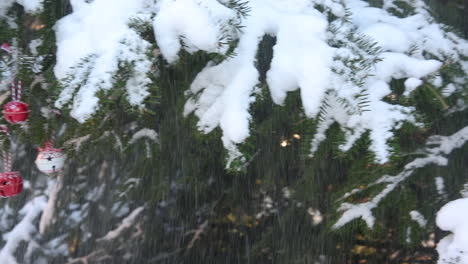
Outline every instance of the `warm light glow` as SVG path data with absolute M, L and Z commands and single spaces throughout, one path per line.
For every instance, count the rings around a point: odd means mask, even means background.
M 313 225 L 317 225 L 321 223 L 323 221 L 323 217 L 320 211 L 316 209 L 310 208 L 309 207 L 307 211 L 310 216 L 311 214 L 311 217 Z
M 37 31 L 38 30 L 40 30 L 44 28 L 45 26 L 45 24 L 41 23 L 42 22 L 38 19 L 37 19 L 31 24 L 30 28 Z
M 301 136 L 298 134 L 293 134 L 293 136 L 294 138 L 299 140 L 300 138 L 301 140 Z
M 283 147 L 287 147 L 289 143 L 288 142 L 287 140 L 283 140 L 282 142 L 281 140 L 280 146 Z

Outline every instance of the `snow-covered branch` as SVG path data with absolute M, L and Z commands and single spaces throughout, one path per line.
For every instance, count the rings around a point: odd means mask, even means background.
M 436 73 L 442 65 L 442 61 L 453 58 L 457 61 L 468 54 L 468 45 L 466 41 L 442 30 L 443 26 L 433 22 L 423 4 L 418 2 L 413 16 L 400 18 L 384 10 L 370 7 L 365 1 L 351 0 L 340 3 L 333 1 L 315 1 L 338 18 L 328 24 L 326 13 L 319 13 L 315 6 L 305 2 L 292 1 L 286 5 L 272 1 L 250 1 L 250 15 L 244 19 L 242 24 L 245 28 L 239 35 L 239 43 L 235 51 L 237 55 L 217 65 L 210 63 L 198 75 L 192 84 L 184 114 L 195 113 L 200 119 L 198 125 L 201 131 L 208 132 L 219 126 L 223 131 L 223 141 L 230 154 L 230 160 L 240 155 L 235 145 L 244 141 L 249 135 L 250 105 L 254 100 L 255 87 L 258 83 L 258 73 L 254 65 L 257 48 L 262 37 L 266 35 L 276 36 L 273 58 L 267 76 L 267 81 L 273 101 L 278 104 L 282 104 L 288 92 L 300 89 L 305 114 L 311 118 L 320 116 L 321 120 L 311 146 L 312 154 L 324 139 L 327 129 L 337 121 L 347 135 L 346 142 L 340 147 L 344 151 L 349 150 L 357 139 L 369 130 L 371 142 L 370 148 L 375 154 L 377 162 L 384 163 L 388 161 L 391 151 L 387 141 L 393 137 L 393 130 L 400 128 L 404 122 L 411 122 L 417 125 L 414 108 L 385 102 L 385 98 L 391 94 L 390 83 L 391 79 L 406 79 L 404 96 L 408 96 L 423 83 L 423 79 Z M 463 82 L 459 78 L 452 85 L 456 91 Z M 442 84 L 440 77 L 432 83 L 438 87 Z M 459 67 L 466 71 L 465 63 L 460 62 Z M 351 12 L 350 18 L 346 16 L 345 8 Z M 427 59 L 425 53 L 436 59 Z
M 135 226 L 135 223 L 137 219 L 144 210 L 145 209 L 142 205 L 131 212 L 128 216 L 124 218 L 119 226 L 115 229 L 110 231 L 103 237 L 97 240 L 98 242 L 101 241 L 110 241 L 115 239 L 125 231 Z
M 64 183 L 64 175 L 62 172 L 57 175 L 57 179 L 53 183 L 49 189 L 49 198 L 46 206 L 43 213 L 42 214 L 39 224 L 39 232 L 40 234 L 44 234 L 47 228 L 54 222 L 55 218 L 57 202 L 59 197 L 58 195 L 61 190 L 63 189 Z
M 64 145 L 68 147 L 74 147 L 75 151 L 79 151 L 80 149 L 82 144 L 87 141 L 91 138 L 91 135 L 89 133 L 88 135 L 82 136 L 78 138 L 71 139 L 65 142 Z
M 124 67 L 131 73 L 126 81 L 126 88 L 128 96 L 128 100 L 132 105 L 141 106 L 142 102 L 148 94 L 147 89 L 150 80 L 147 76 L 151 69 L 151 61 L 148 55 L 151 45 L 139 35 L 135 30 L 130 28 L 128 24 L 132 18 L 145 18 L 148 1 L 143 0 L 129 1 L 121 0 L 117 1 L 109 0 L 88 2 L 78 0 L 72 1 L 73 13 L 61 19 L 56 25 L 57 41 L 57 63 L 55 69 L 55 74 L 63 83 L 65 87 L 55 105 L 60 108 L 67 104 L 73 99 L 73 105 L 71 115 L 79 121 L 84 122 L 98 109 L 98 103 L 97 92 L 101 90 L 108 90 L 112 88 L 116 81 L 115 77 L 120 67 Z
M 133 134 L 132 138 L 130 139 L 129 144 L 133 144 L 137 142 L 139 140 L 143 138 L 147 138 L 152 141 L 157 142 L 159 142 L 159 138 L 158 134 L 155 130 L 147 128 L 143 128 Z
M 5 263 L 14 264 L 18 263 L 15 257 L 15 253 L 19 246 L 22 241 L 28 242 L 32 240 L 32 234 L 36 231 L 36 227 L 34 222 L 41 213 L 47 204 L 45 196 L 36 197 L 30 201 L 21 209 L 19 213 L 23 216 L 22 220 L 9 232 L 3 235 L 3 239 L 7 242 L 0 251 L 0 259 Z
M 248 15 L 242 14 L 227 1 L 209 0 L 152 1 L 148 0 L 124 1 L 103 0 L 90 2 L 78 0 L 72 1 L 73 13 L 61 19 L 56 26 L 58 51 L 55 75 L 62 80 L 65 87 L 56 103 L 57 108 L 70 104 L 72 116 L 81 122 L 90 118 L 99 106 L 98 91 L 113 89 L 120 68 L 124 66 L 128 71 L 126 85 L 128 100 L 132 105 L 140 106 L 147 95 L 148 75 L 151 69 L 151 44 L 140 36 L 129 24 L 135 18 L 153 26 L 156 41 L 163 57 L 170 63 L 176 63 L 182 49 L 190 53 L 200 50 L 225 56 L 232 47 L 232 55 L 221 61 L 212 61 L 197 75 L 191 85 L 184 111 L 185 115 L 193 113 L 199 118 L 198 127 L 205 134 L 220 126 L 223 132 L 222 140 L 230 155 L 228 163 L 242 155 L 236 145 L 245 141 L 252 129 L 250 107 L 255 100 L 260 76 L 256 66 L 257 49 L 264 35 L 275 36 L 276 42 L 266 80 L 273 102 L 282 105 L 289 91 L 300 90 L 305 116 L 320 119 L 311 147 L 312 154 L 325 138 L 325 133 L 332 124 L 338 123 L 346 135 L 346 141 L 340 146 L 343 151 L 349 150 L 364 133 L 369 132 L 371 142 L 370 149 L 379 163 L 387 163 L 392 152 L 388 142 L 405 121 L 418 125 L 415 107 L 386 101 L 391 94 L 390 81 L 404 78 L 405 89 L 400 96 L 407 97 L 416 89 L 426 84 L 441 90 L 451 90 L 447 95 L 457 92 L 466 80 L 468 65 L 464 60 L 468 55 L 468 42 L 447 31 L 444 26 L 435 22 L 423 1 L 413 1 L 409 4 L 413 9 L 408 15 L 398 16 L 386 10 L 372 7 L 363 0 L 298 1 L 292 0 L 282 1 L 260 0 L 244 2 Z M 454 64 L 463 74 L 454 78 L 445 80 L 436 73 L 447 63 Z M 399 10 L 391 0 L 386 0 L 383 6 Z
M 454 150 L 463 146 L 468 140 L 468 126 L 467 126 L 450 136 L 434 136 L 429 139 L 425 150 L 426 156 L 421 158 L 418 158 L 407 164 L 404 168 L 402 172 L 394 176 L 388 175 L 383 176 L 369 186 L 384 184 L 384 188 L 368 202 L 358 204 L 342 203 L 339 209 L 343 214 L 333 226 L 335 228 L 339 228 L 353 220 L 360 218 L 365 221 L 368 227 L 372 228 L 375 222 L 375 218 L 372 212 L 388 194 L 394 190 L 398 185 L 409 177 L 418 169 L 430 165 L 446 166 L 448 162 L 447 155 L 451 153 Z M 360 192 L 356 190 L 352 193 Z M 349 196 L 348 194 L 344 198 Z
M 2 18 L 15 2 L 23 6 L 26 12 L 30 13 L 34 13 L 39 11 L 42 9 L 43 5 L 43 0 L 2 0 L 0 3 L 0 18 Z
M 468 225 L 466 219 L 467 217 L 466 212 L 468 212 L 468 198 L 463 198 L 448 203 L 441 208 L 437 215 L 436 221 L 438 226 L 443 230 L 452 232 L 453 233 L 445 237 L 438 243 L 437 248 L 439 255 L 438 263 L 442 264 L 459 263 L 463 264 L 468 263 Z

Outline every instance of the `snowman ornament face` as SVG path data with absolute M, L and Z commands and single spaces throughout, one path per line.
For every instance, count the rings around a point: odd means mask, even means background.
M 66 156 L 62 153 L 60 149 L 56 149 L 49 147 L 47 147 L 43 149 L 39 149 L 39 152 L 35 162 L 39 170 L 44 173 L 50 175 L 52 175 L 62 170 L 65 162 Z

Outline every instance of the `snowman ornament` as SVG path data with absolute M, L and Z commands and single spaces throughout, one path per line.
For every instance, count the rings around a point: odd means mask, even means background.
M 66 156 L 61 149 L 57 149 L 53 147 L 53 145 L 50 141 L 45 143 L 45 148 L 39 148 L 39 152 L 35 161 L 38 169 L 42 172 L 48 175 L 53 175 L 59 172 L 63 169 L 66 157 Z

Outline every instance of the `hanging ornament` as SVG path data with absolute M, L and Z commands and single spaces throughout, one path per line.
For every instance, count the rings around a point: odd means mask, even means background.
M 29 112 L 28 104 L 20 101 L 21 99 L 22 84 L 20 80 L 16 85 L 13 81 L 11 89 L 12 97 L 13 101 L 9 102 L 3 106 L 3 113 L 4 117 L 8 122 L 12 124 L 16 124 L 24 122 L 28 118 Z
M 5 172 L 0 173 L 0 197 L 11 197 L 17 195 L 22 192 L 23 186 L 23 180 L 20 175 L 18 171 L 11 172 L 11 157 L 9 153 L 6 155 L 4 151 L 3 158 L 4 156 L 4 168 Z
M 57 149 L 53 147 L 53 142 L 49 141 L 45 143 L 45 148 L 39 148 L 39 152 L 35 162 L 39 170 L 45 174 L 52 175 L 62 170 L 65 162 L 66 156 L 61 149 Z

